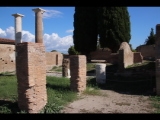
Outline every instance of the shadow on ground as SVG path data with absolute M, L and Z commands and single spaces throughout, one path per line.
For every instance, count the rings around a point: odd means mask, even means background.
M 70 91 L 70 86 L 65 86 L 59 85 L 55 85 L 47 83 L 46 86 L 48 88 L 55 89 L 53 90 L 60 91 Z
M 6 100 L 0 100 L 0 113 L 13 113 L 18 114 L 16 113 L 20 112 L 20 110 L 18 106 L 18 102 L 14 102 Z
M 90 78 L 92 79 L 88 80 L 87 84 L 93 86 L 98 86 L 100 89 L 105 90 L 112 90 L 119 93 L 123 94 L 138 95 L 145 95 L 143 96 L 155 95 L 154 91 L 153 93 L 153 88 L 150 83 L 149 81 L 145 81 L 129 82 L 122 82 L 118 81 L 120 82 L 114 81 L 106 81 L 106 83 L 104 84 L 97 84 L 96 79 L 97 78 Z
M 141 65 L 142 64 L 137 64 L 126 69 L 124 71 L 125 74 L 117 74 L 117 67 L 119 66 L 113 65 L 106 67 L 106 83 L 104 84 L 97 84 L 96 79 L 97 78 L 92 78 L 86 82 L 88 83 L 86 84 L 93 86 L 97 86 L 101 89 L 106 90 L 112 90 L 119 93 L 123 94 L 140 95 L 147 95 L 145 96 L 152 95 L 156 95 L 154 91 L 153 92 L 153 88 L 157 87 L 156 86 L 155 71 L 155 62 L 151 61 L 147 62 L 146 62 Z M 91 72 L 90 73 L 91 75 Z

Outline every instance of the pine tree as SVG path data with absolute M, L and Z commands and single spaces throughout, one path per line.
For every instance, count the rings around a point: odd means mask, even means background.
M 154 28 L 151 28 L 150 37 L 149 35 L 145 42 L 145 45 L 151 45 L 155 44 L 155 35 L 153 29 Z

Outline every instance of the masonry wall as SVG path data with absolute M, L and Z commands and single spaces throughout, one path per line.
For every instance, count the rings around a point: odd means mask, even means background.
M 0 44 L 0 73 L 5 72 L 11 72 L 16 71 L 15 60 L 15 45 L 5 44 Z M 58 65 L 58 66 L 62 65 L 63 55 L 59 52 L 47 52 L 45 53 L 46 59 L 46 69 L 48 70 L 52 69 L 53 66 Z
M 100 50 L 96 50 L 96 51 L 90 53 L 91 59 L 94 60 L 108 60 L 110 56 L 111 52 L 112 51 L 103 50 L 105 51 Z
M 143 61 L 143 57 L 140 52 L 133 52 L 133 56 L 134 60 L 133 61 L 134 63 L 138 63 Z
M 151 57 L 151 58 L 155 58 L 155 45 L 143 45 L 136 48 L 137 53 L 138 52 L 141 52 L 141 56 L 142 55 L 144 59 L 147 59 Z
M 45 106 L 47 102 L 46 83 L 46 66 L 45 49 L 44 45 L 41 43 L 18 43 L 16 47 L 17 54 L 16 59 L 16 66 L 18 85 L 18 105 L 21 110 L 24 110 L 30 113 L 37 113 Z
M 15 71 L 15 46 L 14 45 L 0 44 L 0 73 L 5 72 L 11 72 Z
M 53 69 L 51 68 L 54 66 L 58 66 L 62 65 L 63 59 L 63 55 L 61 53 L 57 52 L 47 52 L 45 53 L 46 57 L 46 63 L 47 67 L 46 65 L 47 70 Z

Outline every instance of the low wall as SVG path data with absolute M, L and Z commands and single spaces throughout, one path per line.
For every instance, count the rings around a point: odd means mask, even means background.
M 133 56 L 134 60 L 133 59 L 134 63 L 138 63 L 143 61 L 143 57 L 140 52 L 133 52 L 134 58 Z
M 140 45 L 142 46 L 138 46 L 136 49 L 137 52 L 141 52 L 141 54 L 143 57 L 143 59 L 148 59 L 152 58 L 155 59 L 155 45 Z
M 100 49 L 101 50 L 97 50 L 95 51 L 90 53 L 91 59 L 94 60 L 108 60 L 110 56 L 111 52 L 112 51 L 104 50 L 104 51 Z
M 53 69 L 51 68 L 54 66 L 61 66 L 62 64 L 63 59 L 63 55 L 61 53 L 57 52 L 46 52 L 45 56 L 46 54 L 46 64 L 47 70 Z
M 11 72 L 16 71 L 15 64 L 15 45 L 5 44 L 0 44 L 0 73 L 5 72 Z M 52 69 L 53 66 L 60 66 L 62 65 L 63 55 L 59 52 L 47 52 L 45 53 L 46 57 L 46 69 L 48 70 Z

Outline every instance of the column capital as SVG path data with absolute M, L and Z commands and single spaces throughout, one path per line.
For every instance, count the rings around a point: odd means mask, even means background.
M 17 13 L 16 14 L 12 14 L 12 16 L 17 17 L 23 17 L 24 15 Z
M 44 13 L 46 11 L 44 9 L 38 8 L 34 8 L 36 9 L 31 9 L 35 12 L 39 12 Z

